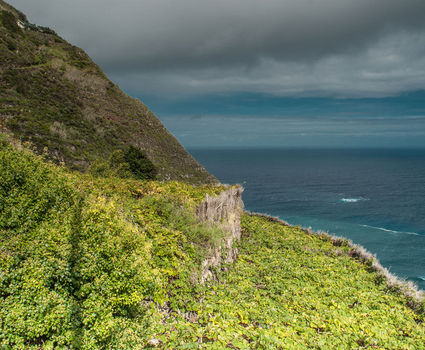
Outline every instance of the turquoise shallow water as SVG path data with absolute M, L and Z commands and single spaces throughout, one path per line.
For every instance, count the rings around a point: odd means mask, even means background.
M 420 288 L 425 289 L 425 149 L 385 150 L 265 149 L 223 150 L 191 149 L 192 155 L 212 173 L 224 183 L 240 183 L 245 187 L 244 198 L 246 209 L 270 214 L 281 218 L 293 224 L 324 231 L 349 238 L 365 247 L 377 256 L 381 263 L 396 275 L 416 282 Z

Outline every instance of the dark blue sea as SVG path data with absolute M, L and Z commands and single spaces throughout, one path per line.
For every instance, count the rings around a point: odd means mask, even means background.
M 376 255 L 382 264 L 399 277 L 414 281 L 420 288 L 425 289 L 425 149 L 381 150 L 351 149 L 347 150 L 295 149 L 265 149 L 221 150 L 191 149 L 191 154 L 223 183 L 233 184 L 238 183 L 244 186 L 244 202 L 247 210 L 265 213 L 280 217 L 292 224 L 319 230 L 346 237 L 363 246 Z

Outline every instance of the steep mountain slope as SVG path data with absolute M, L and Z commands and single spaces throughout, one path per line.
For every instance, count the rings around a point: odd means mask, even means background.
M 107 158 L 115 151 L 120 149 L 125 150 L 129 144 L 141 149 L 157 168 L 160 179 L 178 179 L 193 183 L 205 183 L 218 181 L 189 155 L 173 136 L 168 132 L 153 113 L 139 101 L 128 96 L 109 80 L 95 63 L 80 49 L 69 44 L 58 36 L 50 29 L 30 24 L 25 16 L 0 0 L 0 129 L 9 133 L 17 139 L 31 142 L 31 148 L 39 153 L 47 151 L 51 158 L 64 163 L 70 168 L 84 171 L 94 161 Z

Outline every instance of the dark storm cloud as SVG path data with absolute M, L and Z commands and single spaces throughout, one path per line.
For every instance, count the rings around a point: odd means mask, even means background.
M 261 0 L 128 0 L 122 1 L 100 0 L 54 0 L 12 0 L 11 3 L 28 14 L 32 20 L 44 25 L 50 25 L 70 41 L 87 50 L 103 68 L 125 87 L 142 92 L 197 92 L 244 91 L 274 93 L 280 95 L 314 94 L 321 95 L 385 95 L 407 90 L 425 88 L 425 0 Z

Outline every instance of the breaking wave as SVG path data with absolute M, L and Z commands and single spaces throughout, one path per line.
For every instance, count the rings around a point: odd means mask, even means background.
M 371 226 L 367 225 L 361 225 L 362 227 L 366 227 L 376 229 L 387 232 L 399 234 L 405 234 L 421 236 L 419 235 L 421 234 L 413 232 L 401 231 L 392 230 L 380 227 Z

